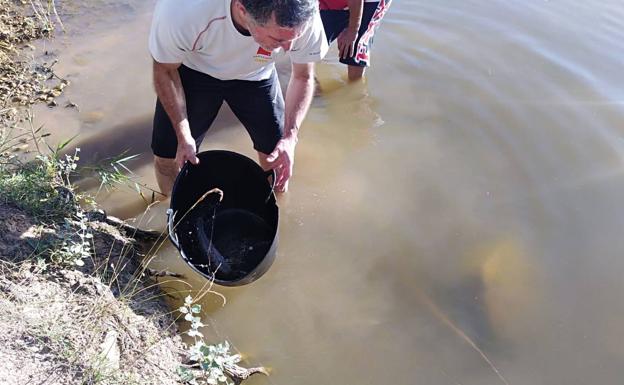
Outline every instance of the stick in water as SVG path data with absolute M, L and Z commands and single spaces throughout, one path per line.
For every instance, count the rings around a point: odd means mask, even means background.
M 431 310 L 435 317 L 439 319 L 461 338 L 469 344 L 474 350 L 478 352 L 485 361 L 505 385 L 510 385 L 493 363 L 487 356 L 462 330 L 457 327 L 425 293 L 419 290 L 417 293 L 420 300 Z

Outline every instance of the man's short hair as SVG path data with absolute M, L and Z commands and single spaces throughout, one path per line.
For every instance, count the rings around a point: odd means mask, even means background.
M 292 28 L 302 25 L 312 18 L 318 7 L 318 0 L 239 0 L 251 16 L 258 24 L 263 25 L 269 21 L 273 12 L 275 15 L 275 21 L 278 26 Z

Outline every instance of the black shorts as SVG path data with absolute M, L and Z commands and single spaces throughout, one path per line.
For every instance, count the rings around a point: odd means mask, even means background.
M 391 0 L 382 0 L 378 2 L 364 2 L 363 7 L 362 18 L 356 42 L 354 55 L 346 59 L 340 58 L 340 62 L 349 65 L 363 67 L 370 66 L 370 51 L 372 46 L 374 35 L 382 19 L 390 5 Z M 326 36 L 328 43 L 331 44 L 348 25 L 349 19 L 349 10 L 321 10 L 320 12 Z
M 273 151 L 278 141 L 282 138 L 284 121 L 284 101 L 275 69 L 269 79 L 257 81 L 237 80 L 220 80 L 182 65 L 178 70 L 185 93 L 187 114 L 192 135 L 198 148 L 205 134 L 214 120 L 224 100 L 247 130 L 257 151 L 268 154 Z M 177 149 L 177 139 L 170 119 L 166 113 L 159 100 L 157 100 L 153 124 L 152 143 L 151 145 L 154 155 L 165 158 L 175 158 Z

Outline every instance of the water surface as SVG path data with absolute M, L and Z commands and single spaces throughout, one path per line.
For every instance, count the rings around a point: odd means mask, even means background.
M 248 384 L 513 384 L 621 384 L 624 373 L 624 310 L 623 213 L 621 201 L 624 194 L 624 3 L 616 1 L 394 1 L 376 38 L 366 86 L 347 86 L 335 52 L 317 69 L 322 93 L 316 97 L 301 133 L 291 191 L 280 199 L 281 217 L 278 257 L 268 274 L 247 287 L 217 289 L 228 298 L 225 307 L 215 295 L 203 299 L 209 341 L 229 340 L 248 357 L 249 365 L 264 364 L 273 368 L 272 377 L 249 379 Z M 37 115 L 58 138 L 80 133 L 76 140 L 85 161 L 115 156 L 124 151 L 142 155 L 130 165 L 139 182 L 155 189 L 149 144 L 154 96 L 150 82 L 150 59 L 146 44 L 152 2 L 98 2 L 105 16 L 83 9 L 67 21 L 68 35 L 48 45 L 61 61 L 54 67 L 73 81 L 66 94 L 80 109 L 40 109 Z M 140 216 L 142 226 L 163 229 L 165 204 L 155 206 L 143 217 L 145 204 L 131 187 L 112 193 L 100 192 L 98 198 L 110 213 L 126 218 Z M 204 142 L 203 149 L 224 148 L 254 156 L 245 131 L 226 108 Z M 205 282 L 183 265 L 174 249 L 166 243 L 158 252 L 153 266 L 183 273 L 195 291 Z M 174 291 L 185 286 L 173 283 L 166 285 Z

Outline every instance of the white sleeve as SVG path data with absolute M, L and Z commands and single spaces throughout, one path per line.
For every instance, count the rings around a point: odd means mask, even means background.
M 150 52 L 155 61 L 162 63 L 181 63 L 186 53 L 192 50 L 192 45 L 184 31 L 179 20 L 184 18 L 175 10 L 183 7 L 175 6 L 176 1 L 165 0 L 161 0 L 156 7 L 153 18 L 148 43 Z
M 302 36 L 295 41 L 289 55 L 293 63 L 306 63 L 319 61 L 324 57 L 328 50 L 328 45 L 319 12 L 317 11 L 312 21 Z

